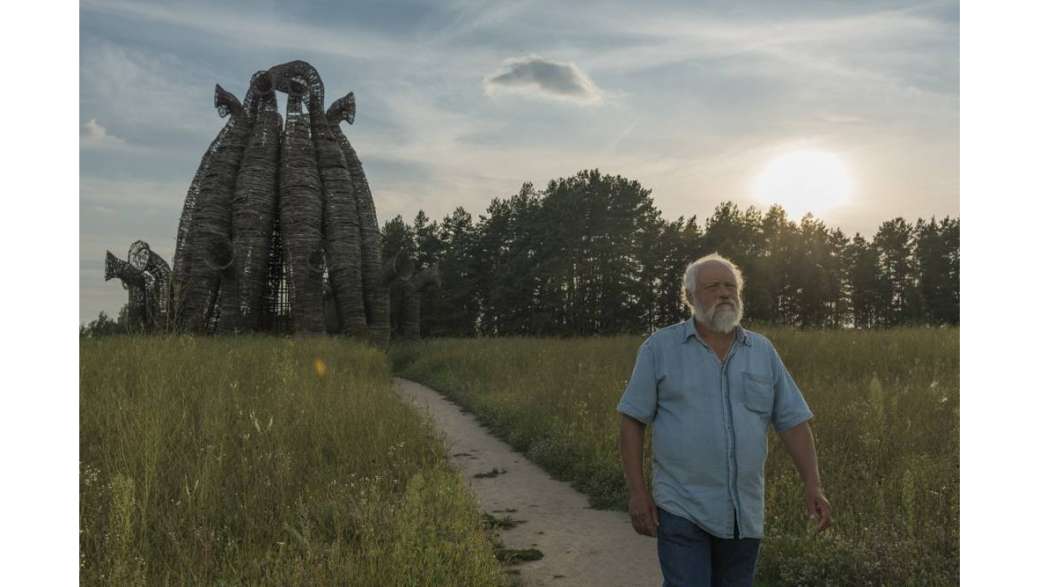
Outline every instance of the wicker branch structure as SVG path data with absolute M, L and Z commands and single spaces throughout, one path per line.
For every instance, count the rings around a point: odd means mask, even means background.
M 254 73 L 243 102 L 217 84 L 213 102 L 220 116 L 230 118 L 203 156 L 187 192 L 177 234 L 172 293 L 177 329 L 191 333 L 286 332 L 298 334 L 347 334 L 385 345 L 390 337 L 389 288 L 381 261 L 381 239 L 372 195 L 358 156 L 338 124 L 343 121 L 352 125 L 356 108 L 353 93 L 337 100 L 325 111 L 323 80 L 313 66 L 303 61 L 292 61 Z M 278 110 L 277 91 L 287 94 L 285 124 Z
M 167 330 L 172 322 L 171 302 L 172 296 L 172 275 L 169 265 L 143 241 L 138 240 L 131 244 L 125 262 L 106 250 L 105 275 L 106 281 L 116 278 L 120 279 L 128 294 L 129 325 L 132 330 L 147 332 L 158 332 Z
M 441 277 L 437 264 L 431 265 L 416 273 L 412 273 L 413 265 L 408 264 L 405 269 L 390 280 L 392 285 L 397 291 L 398 308 L 395 314 L 399 317 L 394 329 L 397 334 L 405 339 L 419 339 L 421 335 L 421 302 L 423 292 L 431 287 L 439 287 L 441 283 Z M 393 270 L 388 266 L 385 271 L 386 275 L 392 274 Z

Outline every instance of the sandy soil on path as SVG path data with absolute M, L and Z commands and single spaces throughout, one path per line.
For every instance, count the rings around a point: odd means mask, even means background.
M 498 517 L 508 516 L 523 523 L 514 528 L 500 531 L 501 540 L 508 549 L 536 548 L 545 555 L 541 560 L 520 563 L 516 566 L 525 585 L 658 586 L 662 583 L 656 552 L 656 540 L 634 533 L 626 513 L 590 509 L 587 497 L 563 482 L 557 481 L 480 426 L 475 418 L 428 387 L 403 379 L 395 378 L 400 393 L 431 417 L 437 428 L 444 433 L 452 463 L 466 478 L 483 511 Z M 476 478 L 477 474 L 487 473 L 495 469 L 506 472 L 493 477 Z

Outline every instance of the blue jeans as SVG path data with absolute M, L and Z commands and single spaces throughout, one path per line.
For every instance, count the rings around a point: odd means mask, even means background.
M 694 587 L 751 586 L 761 540 L 749 538 L 722 539 L 709 534 L 692 522 L 658 508 L 659 524 L 657 531 L 658 552 L 665 587 Z

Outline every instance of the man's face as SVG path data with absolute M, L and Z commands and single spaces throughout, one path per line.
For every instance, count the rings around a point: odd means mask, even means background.
M 742 317 L 742 306 L 734 274 L 724 263 L 710 262 L 700 268 L 697 277 L 696 290 L 686 295 L 694 303 L 695 315 L 699 317 L 700 322 L 715 332 L 728 333 L 739 323 Z

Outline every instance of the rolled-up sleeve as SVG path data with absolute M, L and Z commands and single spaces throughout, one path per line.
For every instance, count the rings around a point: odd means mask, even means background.
M 771 348 L 772 352 L 772 365 L 774 376 L 774 383 L 775 397 L 771 419 L 774 429 L 778 432 L 783 432 L 812 418 L 813 414 L 793 378 L 787 370 L 775 348 Z
M 657 403 L 657 391 L 658 375 L 657 362 L 653 346 L 647 341 L 642 344 L 638 353 L 633 371 L 625 390 L 617 407 L 617 411 L 627 415 L 645 424 L 650 424 L 656 415 Z

